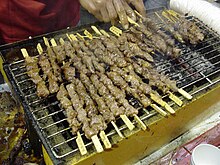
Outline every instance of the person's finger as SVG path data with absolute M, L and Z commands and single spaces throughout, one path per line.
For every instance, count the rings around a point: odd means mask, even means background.
M 86 0 L 80 0 L 80 3 L 82 6 L 84 8 L 90 13 L 94 15 L 98 20 L 103 21 L 102 16 L 100 12 L 95 5 L 93 1 L 89 0 L 90 1 Z
M 101 10 L 101 8 L 105 7 L 106 1 L 108 0 L 92 0 L 93 2 L 94 3 L 96 8 L 99 10 Z M 87 0 L 87 1 L 91 1 L 91 0 Z
M 93 2 L 94 1 L 89 0 L 91 1 L 84 0 L 80 0 L 80 3 L 84 9 L 85 8 L 89 13 L 93 14 L 97 12 L 98 12 L 98 11 Z
M 112 0 L 108 0 L 106 4 L 107 12 L 108 10 L 109 17 L 111 21 L 111 23 L 114 23 L 117 18 L 117 13 L 113 4 L 113 1 Z
M 132 20 L 136 21 L 136 15 L 134 11 L 128 4 L 125 0 L 122 0 L 123 5 L 127 14 Z
M 100 11 L 100 12 L 102 16 L 102 18 L 104 22 L 110 22 L 110 20 L 108 12 L 106 8 L 104 6 Z
M 113 0 L 113 3 L 117 13 L 120 21 L 121 21 L 122 26 L 126 29 L 128 29 L 129 25 L 126 12 L 122 3 L 121 0 Z
M 129 4 L 130 2 L 135 8 L 142 16 L 146 17 L 146 11 L 143 0 L 129 0 Z
M 93 15 L 100 21 L 104 21 L 103 18 L 102 14 L 100 12 Z

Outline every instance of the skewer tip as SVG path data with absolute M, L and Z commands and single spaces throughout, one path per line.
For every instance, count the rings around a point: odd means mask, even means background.
M 147 128 L 147 127 L 141 119 L 136 115 L 134 115 L 134 119 L 135 119 L 142 129 L 143 130 L 145 131 Z
M 182 89 L 178 89 L 178 92 L 186 98 L 186 99 L 191 100 L 192 98 L 192 96 L 181 88 Z
M 101 131 L 100 133 L 100 137 L 102 140 L 104 144 L 106 149 L 110 149 L 112 146 L 109 140 L 104 131 Z
M 118 127 L 117 126 L 112 120 L 111 123 L 115 129 L 118 134 L 122 139 L 125 138 L 122 134 Z
M 79 132 L 77 132 L 77 136 L 76 141 L 78 147 L 81 154 L 82 155 L 83 155 L 87 154 L 87 150 L 85 146 L 81 136 Z
M 97 152 L 100 153 L 104 151 L 104 150 L 99 140 L 97 135 L 95 135 L 91 137 L 93 143 L 95 147 Z
M 120 116 L 123 121 L 127 126 L 129 129 L 129 130 L 133 130 L 135 127 L 133 124 L 126 115 L 120 115 Z
M 174 114 L 175 114 L 175 112 L 173 108 L 171 107 L 169 107 L 171 106 L 166 103 L 164 107 L 169 113 Z

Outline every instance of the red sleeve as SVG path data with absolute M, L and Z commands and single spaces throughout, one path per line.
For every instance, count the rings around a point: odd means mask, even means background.
M 78 23 L 80 16 L 79 12 L 80 8 L 80 4 L 79 4 L 78 0 L 19 0 L 0 0 L 0 32 L 3 39 L 6 43 L 12 42 L 28 38 L 30 36 L 34 36 L 48 32 L 62 29 L 68 26 L 74 26 Z

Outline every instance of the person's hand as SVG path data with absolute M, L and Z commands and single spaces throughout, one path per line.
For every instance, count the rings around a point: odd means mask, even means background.
M 142 16 L 146 17 L 146 11 L 143 0 L 126 0 L 128 4 L 130 4 L 134 6 L 135 8 Z
M 101 21 L 114 23 L 118 18 L 124 28 L 127 29 L 129 25 L 127 17 L 128 16 L 134 20 L 135 21 L 136 20 L 136 16 L 133 10 L 128 4 L 127 0 L 80 0 L 81 5 L 86 9 L 98 19 Z M 138 11 L 142 10 L 145 7 L 140 7 L 140 4 L 132 3 L 134 2 L 130 1 L 128 2 L 131 3 L 135 8 L 136 6 Z
M 127 17 L 128 16 L 135 21 L 136 21 L 136 16 L 134 11 L 129 5 L 129 4 L 133 5 L 138 12 L 144 16 L 145 16 L 145 9 L 144 5 L 143 0 L 80 0 L 81 5 L 97 18 L 98 20 L 106 22 L 112 22 L 113 25 L 116 20 L 119 20 L 124 28 L 126 29 L 130 26 L 129 25 Z

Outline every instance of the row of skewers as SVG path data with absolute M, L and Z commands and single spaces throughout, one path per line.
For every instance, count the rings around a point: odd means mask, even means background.
M 129 18 L 129 22 L 134 25 L 128 31 L 124 32 L 113 25 L 109 30 L 115 35 L 111 35 L 102 29 L 100 30 L 94 26 L 90 27 L 95 31 L 96 36 L 92 35 L 88 30 L 84 31 L 85 37 L 78 33 L 75 35 L 71 34 L 67 34 L 68 42 L 61 38 L 59 40 L 59 45 L 55 39 L 48 40 L 44 37 L 44 42 L 47 47 L 47 51 L 43 51 L 41 44 L 36 45 L 39 53 L 39 57 L 30 57 L 25 49 L 21 50 L 25 58 L 27 74 L 36 85 L 37 96 L 44 98 L 51 94 L 55 94 L 60 103 L 61 107 L 65 110 L 68 122 L 73 134 L 77 134 L 77 144 L 82 155 L 86 154 L 87 151 L 79 131 L 81 129 L 84 131 L 86 138 L 91 139 L 96 147 L 97 152 L 102 152 L 103 148 L 97 135 L 99 134 L 106 148 L 111 148 L 111 144 L 104 131 L 109 123 L 111 123 L 120 137 L 124 137 L 115 123 L 117 118 L 121 118 L 131 131 L 135 128 L 134 124 L 130 121 L 128 117 L 133 117 L 144 131 L 147 127 L 138 116 L 138 110 L 131 105 L 127 99 L 127 95 L 130 95 L 136 99 L 142 108 L 150 106 L 162 115 L 166 117 L 168 113 L 173 114 L 176 112 L 164 101 L 155 88 L 165 94 L 178 105 L 182 106 L 183 102 L 172 92 L 178 92 L 188 99 L 193 99 L 190 95 L 182 89 L 177 88 L 175 81 L 170 80 L 166 75 L 160 74 L 153 68 L 153 51 L 159 51 L 171 57 L 177 57 L 181 51 L 175 45 L 174 39 L 169 36 L 158 28 L 151 20 L 144 18 L 137 13 L 141 18 L 138 23 L 134 22 Z

